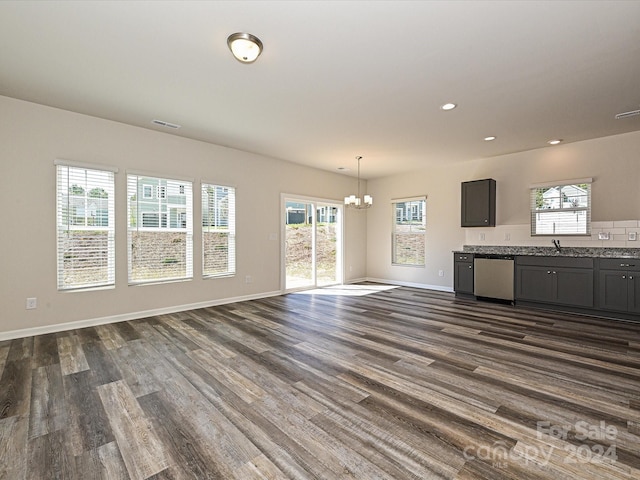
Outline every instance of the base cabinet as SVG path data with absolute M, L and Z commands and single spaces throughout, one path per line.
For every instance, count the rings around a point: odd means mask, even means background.
M 527 305 L 561 311 L 592 314 L 640 322 L 640 259 L 600 257 L 602 258 L 557 256 L 517 255 L 515 259 L 515 304 Z M 466 296 L 474 294 L 474 253 L 454 253 L 454 293 Z
M 590 308 L 594 306 L 594 284 L 593 263 L 592 259 L 563 257 L 559 258 L 539 257 L 516 257 L 516 300 L 520 300 L 577 307 Z
M 454 254 L 454 292 L 462 294 L 473 294 L 474 290 L 474 266 L 473 261 L 475 257 L 471 254 L 458 254 Z
M 599 261 L 598 286 L 598 300 L 600 309 L 632 313 L 640 313 L 640 265 L 625 259 L 605 259 Z

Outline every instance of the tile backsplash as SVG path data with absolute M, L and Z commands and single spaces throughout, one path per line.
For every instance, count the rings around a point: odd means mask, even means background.
M 591 223 L 591 236 L 530 236 L 531 228 L 529 224 L 507 225 L 499 225 L 495 227 L 465 228 L 465 245 L 494 245 L 517 246 L 553 246 L 552 239 L 559 239 L 563 247 L 617 247 L 640 248 L 640 220 L 626 220 L 624 221 L 595 221 Z

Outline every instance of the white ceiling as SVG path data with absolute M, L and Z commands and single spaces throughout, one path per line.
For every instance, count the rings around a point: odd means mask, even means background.
M 335 171 L 342 165 L 356 171 L 355 155 L 362 155 L 362 177 L 373 178 L 417 169 L 440 162 L 451 162 L 540 148 L 552 137 L 569 142 L 640 130 L 640 116 L 615 121 L 614 114 L 640 108 L 640 1 L 471 1 L 217 1 L 213 2 L 35 1 L 0 1 L 0 94 L 161 131 L 150 122 L 159 119 L 183 126 L 174 134 Z M 264 52 L 254 64 L 244 65 L 232 58 L 226 44 L 227 35 L 239 31 L 254 33 L 264 42 Z M 439 105 L 451 101 L 460 105 L 454 111 L 442 112 Z M 487 134 L 499 137 L 493 142 L 482 141 Z

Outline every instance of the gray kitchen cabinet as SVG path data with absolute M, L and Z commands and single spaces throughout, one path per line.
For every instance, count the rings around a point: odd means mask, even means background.
M 495 227 L 496 219 L 496 181 L 493 179 L 485 179 L 476 181 L 462 182 L 461 187 L 461 227 Z
M 593 258 L 553 257 L 518 256 L 516 260 L 516 300 L 541 303 L 545 303 L 576 307 L 589 308 L 594 307 L 594 285 Z
M 456 253 L 454 255 L 454 291 L 458 294 L 473 294 L 474 290 L 474 254 Z
M 634 313 L 640 313 L 640 261 L 625 259 L 599 259 L 598 266 L 598 305 L 600 309 Z

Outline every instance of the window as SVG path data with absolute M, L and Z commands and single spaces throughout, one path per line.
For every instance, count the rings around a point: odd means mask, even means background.
M 152 199 L 153 197 L 153 186 L 151 185 L 143 185 L 143 198 L 146 199 Z
M 552 185 L 539 185 L 531 188 L 531 235 L 590 235 L 591 197 L 591 179 L 583 179 L 564 184 Z
M 235 188 L 202 183 L 202 224 L 203 258 L 203 276 L 209 276 L 235 275 Z
M 110 171 L 66 165 L 56 162 L 57 176 L 57 282 L 59 290 L 77 289 L 93 287 L 113 286 L 115 282 L 115 237 L 114 178 L 115 170 Z
M 193 244 L 192 183 L 178 180 L 135 175 L 129 174 L 127 178 L 128 216 L 128 251 L 129 267 L 128 276 L 130 284 L 186 279 L 193 278 Z M 157 192 L 156 198 L 149 198 L 146 194 L 148 190 Z M 184 194 L 180 195 L 180 187 L 183 187 Z
M 392 204 L 393 217 L 392 244 L 392 264 L 398 265 L 425 266 L 426 208 L 426 197 L 417 197 L 419 198 L 404 199 L 400 201 L 394 201 Z

